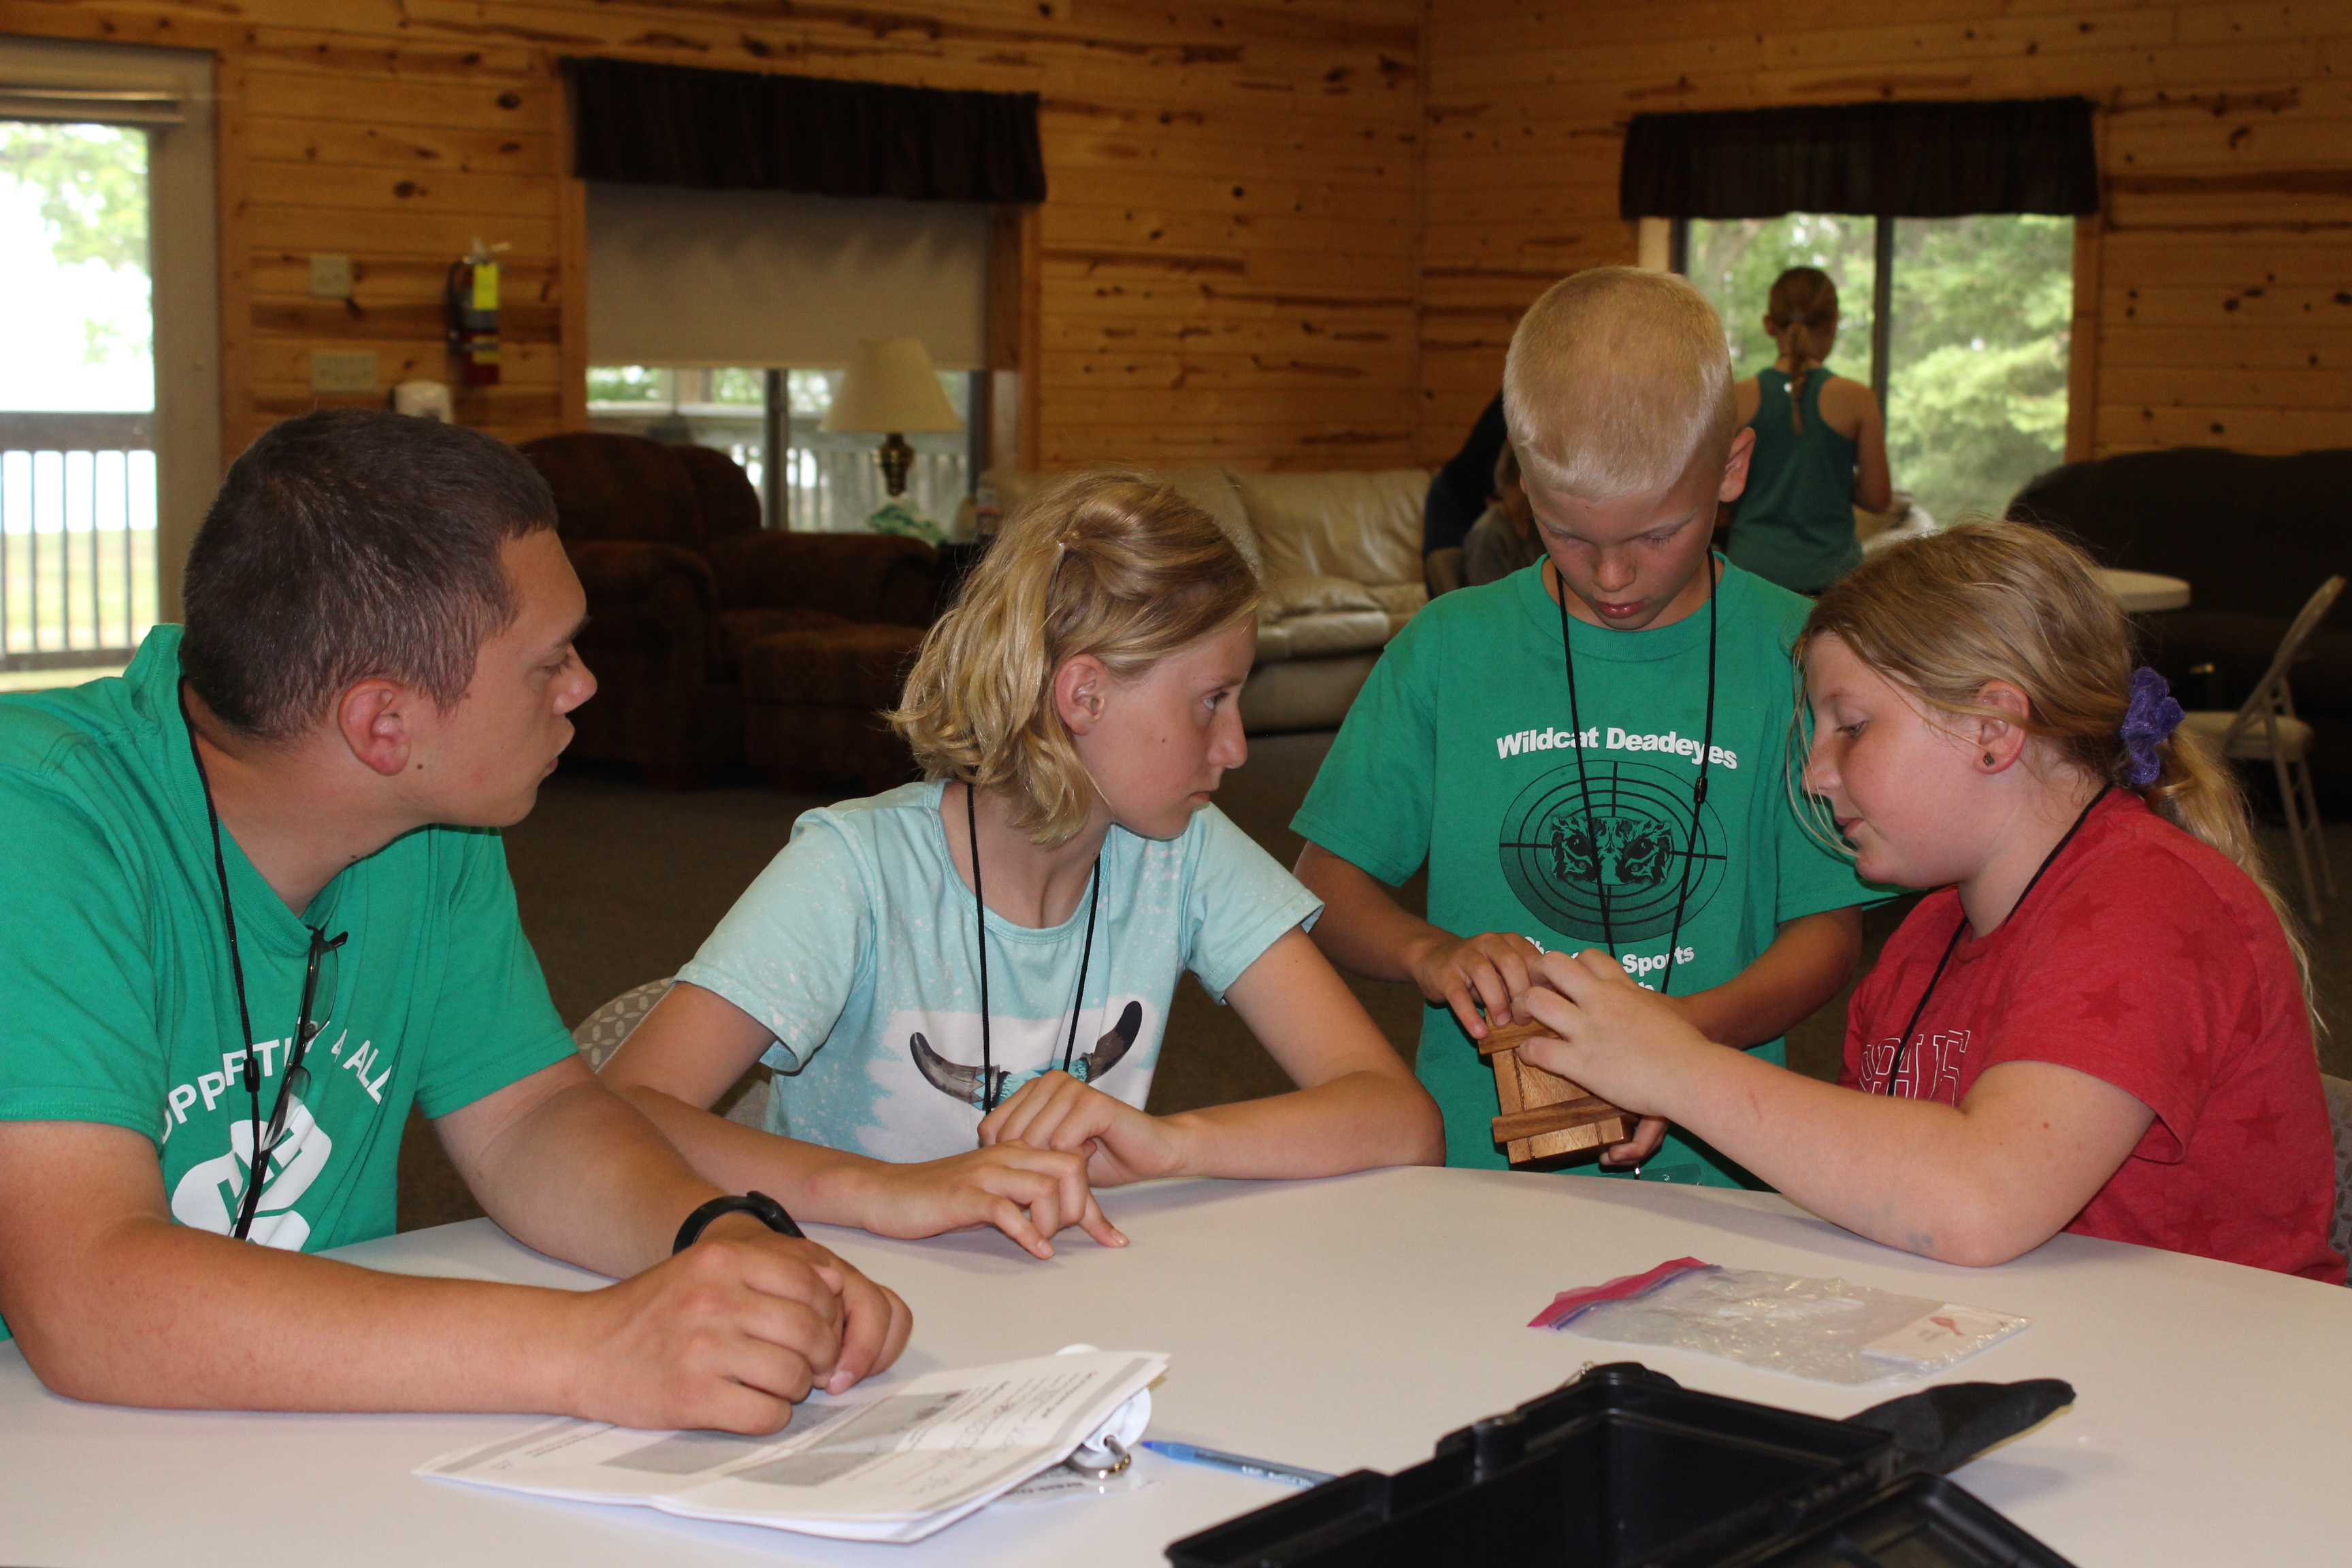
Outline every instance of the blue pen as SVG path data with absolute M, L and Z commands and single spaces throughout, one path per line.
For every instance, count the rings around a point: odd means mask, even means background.
M 1310 1488 L 1334 1479 L 1333 1475 L 1181 1443 L 1145 1440 L 1140 1446 L 1171 1459 L 1222 1469 L 1301 1489 Z

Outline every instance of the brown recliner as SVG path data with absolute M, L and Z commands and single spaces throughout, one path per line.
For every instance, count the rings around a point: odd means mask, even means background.
M 577 641 L 583 659 L 599 679 L 599 695 L 574 713 L 574 757 L 635 763 L 656 787 L 696 787 L 709 782 L 713 767 L 745 760 L 745 695 L 740 678 L 748 650 L 766 637 L 793 633 L 841 636 L 877 623 L 919 634 L 934 615 L 940 578 L 936 553 L 921 542 L 888 536 L 776 532 L 762 528 L 759 498 L 740 468 L 720 451 L 618 434 L 577 431 L 541 438 L 521 447 L 555 491 L 560 535 L 588 595 L 590 619 Z M 797 736 L 764 714 L 762 755 L 750 760 L 775 773 L 812 775 L 825 771 L 814 730 L 832 731 L 833 720 Z M 863 777 L 872 771 L 863 762 L 847 775 Z

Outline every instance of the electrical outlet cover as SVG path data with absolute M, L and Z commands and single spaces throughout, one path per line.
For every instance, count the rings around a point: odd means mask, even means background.
M 310 288 L 312 297 L 341 300 L 349 299 L 353 292 L 353 268 L 349 256 L 312 255 L 310 258 Z
M 313 350 L 310 354 L 311 384 L 314 394 L 374 394 L 379 390 L 378 356 L 374 351 L 337 351 Z

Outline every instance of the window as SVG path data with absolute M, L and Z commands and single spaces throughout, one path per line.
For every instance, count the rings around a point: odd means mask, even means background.
M 192 51 L 0 38 L 0 281 L 12 306 L 0 372 L 0 690 L 64 682 L 124 662 L 152 624 L 178 616 L 178 564 L 218 482 L 220 450 L 211 57 Z
M 877 436 L 825 433 L 818 428 L 843 373 L 830 369 L 682 368 L 621 365 L 593 367 L 589 373 L 589 409 L 593 427 L 723 449 L 741 466 L 762 496 L 767 526 L 810 531 L 859 531 L 887 497 L 876 459 Z M 949 529 L 972 483 L 967 434 L 911 434 L 905 437 L 917 453 L 904 499 L 920 514 Z M 973 426 L 972 374 L 941 372 L 941 385 L 968 430 Z M 771 443 L 778 458 L 772 471 Z
M 0 669 L 77 668 L 120 664 L 156 619 L 154 460 L 149 436 L 154 405 L 148 245 L 148 132 L 138 127 L 0 121 L 0 283 L 13 300 L 46 302 L 44 309 L 17 311 L 0 385 Z
M 1723 314 L 1738 375 L 1752 374 L 1778 353 L 1760 324 L 1771 282 L 1787 266 L 1813 265 L 1828 272 L 1839 287 L 1843 321 L 1832 367 L 1874 385 L 1886 412 L 1893 481 L 1938 522 L 2000 513 L 2024 481 L 2063 461 L 2074 221 L 2068 217 L 2021 216 L 1886 219 L 1791 213 L 1771 219 L 1687 220 L 1677 226 L 1684 269 Z

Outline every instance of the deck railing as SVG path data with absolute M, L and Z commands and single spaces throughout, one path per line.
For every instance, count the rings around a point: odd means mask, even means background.
M 155 528 L 156 499 L 152 415 L 148 414 L 0 412 L 0 670 L 105 667 L 126 662 L 157 615 Z

